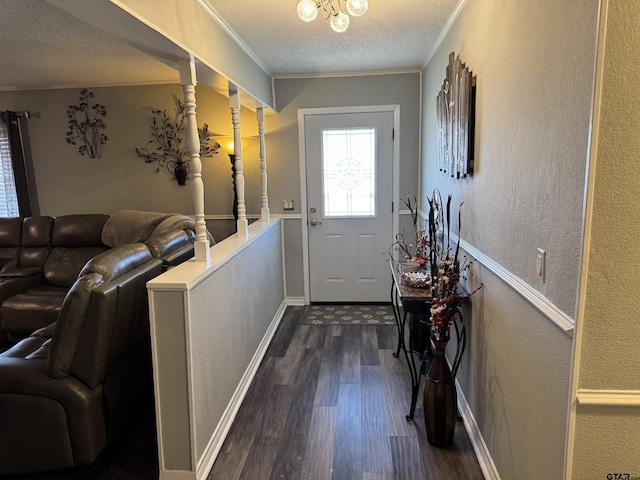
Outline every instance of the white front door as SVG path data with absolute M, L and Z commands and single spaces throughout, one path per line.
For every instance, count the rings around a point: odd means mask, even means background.
M 376 302 L 389 301 L 390 275 L 386 253 L 393 240 L 393 137 L 394 115 L 390 110 L 386 112 L 309 115 L 305 117 L 305 138 L 310 301 L 315 302 Z

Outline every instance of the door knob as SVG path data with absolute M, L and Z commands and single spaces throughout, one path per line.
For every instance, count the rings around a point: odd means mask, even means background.
M 313 217 L 310 221 L 310 224 L 313 226 L 315 226 L 320 224 L 323 223 L 314 218 Z

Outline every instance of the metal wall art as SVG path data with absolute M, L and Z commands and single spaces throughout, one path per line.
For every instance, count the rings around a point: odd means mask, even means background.
M 456 61 L 454 51 L 449 56 L 449 63 L 446 69 L 446 76 L 441 89 L 436 99 L 437 117 L 437 142 L 439 170 L 447 173 L 454 178 L 462 178 L 472 173 L 474 162 L 475 87 L 476 78 L 468 67 L 458 59 Z
M 164 110 L 156 109 L 152 110 L 151 138 L 143 148 L 135 148 L 137 156 L 144 159 L 145 163 L 156 163 L 156 174 L 164 167 L 175 178 L 179 185 L 184 185 L 189 178 L 190 166 L 187 137 L 186 112 L 184 103 L 174 95 L 175 112 L 172 117 Z M 198 129 L 200 144 L 200 158 L 212 157 L 221 146 L 212 139 L 206 122 L 203 127 Z
M 97 103 L 90 107 L 89 102 L 95 95 L 86 89 L 82 89 L 79 96 L 80 103 L 77 105 L 69 105 L 67 112 L 69 129 L 66 133 L 66 142 L 72 145 L 79 145 L 78 150 L 81 155 L 86 155 L 90 158 L 101 158 L 102 150 L 102 146 L 109 138 L 102 132 L 106 127 L 102 118 L 106 116 L 106 107 Z

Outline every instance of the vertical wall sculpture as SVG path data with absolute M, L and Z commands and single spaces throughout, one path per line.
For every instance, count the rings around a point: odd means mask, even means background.
M 456 61 L 454 51 L 449 56 L 449 63 L 446 69 L 446 76 L 440 92 L 436 98 L 437 120 L 437 139 L 438 161 L 439 170 L 447 173 L 453 178 L 462 178 L 472 173 L 474 162 L 473 156 L 474 152 L 475 96 L 476 78 L 468 67 L 458 59 Z
M 270 220 L 270 213 L 269 209 L 267 187 L 266 152 L 264 133 L 264 108 L 259 106 L 256 110 L 260 147 L 259 145 L 260 165 L 262 192 L 261 199 L 261 220 L 268 223 Z

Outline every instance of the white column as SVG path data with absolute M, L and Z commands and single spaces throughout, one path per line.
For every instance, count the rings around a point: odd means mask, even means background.
M 242 145 L 240 131 L 240 93 L 236 90 L 230 87 L 229 92 L 229 99 L 232 118 L 233 130 L 234 136 L 235 166 L 237 198 L 237 209 L 238 213 L 237 226 L 237 233 L 239 238 L 248 238 L 248 224 L 246 216 L 246 212 L 244 188 L 244 179 L 242 155 Z
M 190 160 L 190 175 L 192 179 L 192 200 L 194 205 L 196 238 L 194 245 L 194 251 L 195 261 L 210 264 L 210 247 L 206 232 L 206 228 L 204 208 L 204 186 L 202 178 L 202 165 L 200 157 L 200 144 L 197 126 L 196 113 L 195 87 L 196 83 L 195 64 L 193 57 L 188 60 L 180 60 L 180 81 L 182 85 L 185 105 L 187 126 L 188 148 Z
M 260 161 L 260 166 L 262 190 L 261 203 L 261 220 L 268 223 L 270 220 L 270 214 L 268 201 L 267 184 L 266 157 L 266 150 L 264 134 L 264 107 L 257 107 L 256 112 L 258 127 L 260 147 L 259 149 Z

